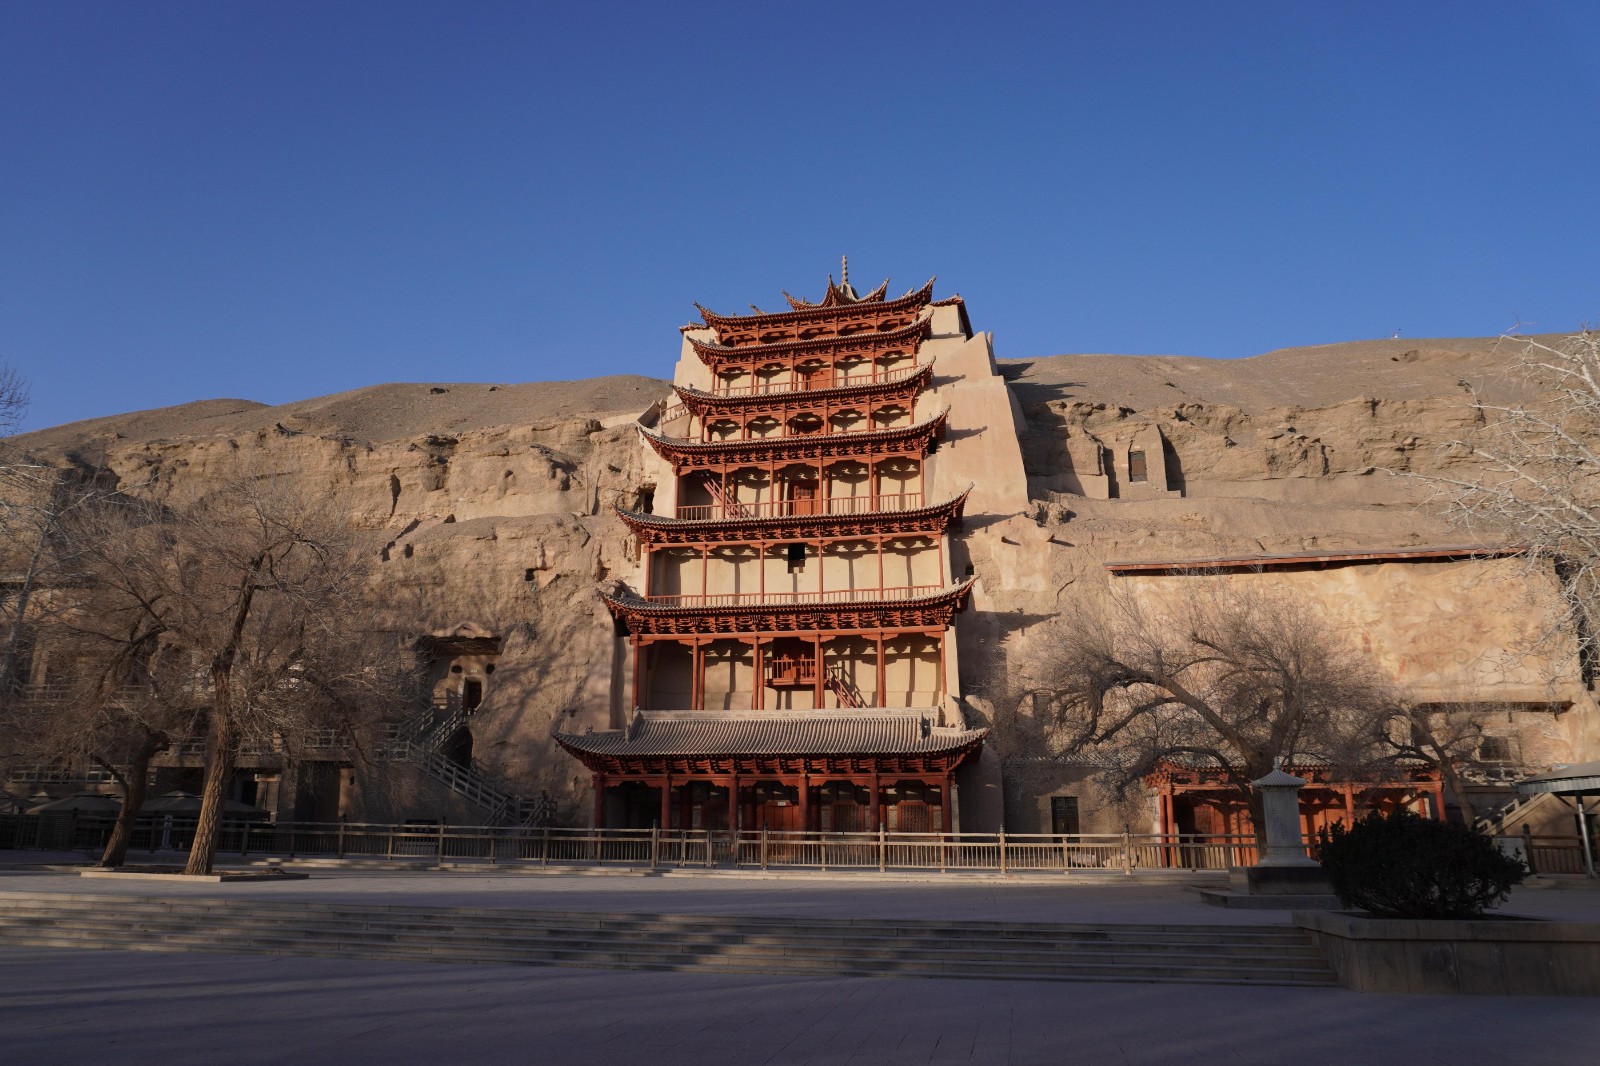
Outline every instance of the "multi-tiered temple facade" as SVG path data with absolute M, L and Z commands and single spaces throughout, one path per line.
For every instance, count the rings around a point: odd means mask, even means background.
M 789 311 L 724 317 L 701 308 L 703 322 L 686 328 L 673 396 L 643 416 L 639 431 L 658 460 L 659 480 L 645 507 L 617 512 L 639 545 L 635 582 L 601 593 L 627 644 L 615 684 L 621 691 L 612 729 L 557 733 L 557 742 L 593 772 L 595 825 L 677 830 L 950 831 L 958 825 L 956 771 L 977 758 L 985 733 L 962 722 L 954 625 L 972 593 L 971 571 L 953 576 L 951 529 L 961 521 L 971 488 L 931 476 L 949 416 L 934 394 L 936 337 L 963 344 L 972 338 L 959 297 L 935 302 L 932 282 L 897 299 L 886 299 L 886 285 L 859 296 L 845 278 L 814 303 L 788 296 Z

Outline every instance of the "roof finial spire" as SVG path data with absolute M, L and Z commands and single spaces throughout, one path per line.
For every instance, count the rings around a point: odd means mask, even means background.
M 848 286 L 848 261 L 847 256 L 841 255 L 841 288 Z

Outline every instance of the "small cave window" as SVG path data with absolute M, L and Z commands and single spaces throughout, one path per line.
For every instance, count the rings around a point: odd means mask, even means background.
M 1129 482 L 1144 482 L 1148 480 L 1147 466 L 1145 454 L 1142 450 L 1129 451 L 1128 460 Z
M 470 678 L 464 681 L 462 696 L 462 706 L 464 711 L 468 713 L 475 711 L 481 705 L 483 696 L 483 684 L 480 679 Z
M 802 543 L 790 543 L 785 546 L 788 571 L 792 573 L 804 568 L 806 556 L 806 546 Z
M 532 582 L 536 580 L 537 574 L 536 568 L 530 567 L 525 569 L 524 576 L 524 582 Z
M 460 664 L 452 665 L 450 669 L 451 673 L 458 674 L 463 672 L 463 668 Z
M 1508 737 L 1496 736 L 1482 736 L 1479 741 L 1477 755 L 1479 761 L 1487 763 L 1509 763 L 1515 760 L 1512 740 Z

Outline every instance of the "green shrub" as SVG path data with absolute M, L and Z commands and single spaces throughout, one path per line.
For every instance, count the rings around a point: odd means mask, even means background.
M 1506 899 L 1511 888 L 1522 881 L 1528 871 L 1522 862 L 1501 852 L 1492 840 L 1467 826 L 1438 822 L 1404 810 L 1386 817 L 1375 812 L 1348 828 L 1340 823 L 1319 832 L 1320 860 L 1342 904 L 1385 918 L 1442 919 L 1479 917 L 1490 907 Z

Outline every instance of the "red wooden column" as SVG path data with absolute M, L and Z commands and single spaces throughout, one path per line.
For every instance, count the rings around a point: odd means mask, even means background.
M 814 653 L 814 696 L 813 709 L 819 709 L 823 708 L 823 669 L 822 638 L 820 632 L 813 637 Z
M 1160 843 L 1165 844 L 1167 838 L 1173 831 L 1174 826 L 1173 809 L 1173 794 L 1170 786 L 1163 785 L 1159 794 L 1159 831 L 1162 839 Z M 1162 866 L 1170 866 L 1172 857 L 1170 848 L 1160 847 Z
M 810 780 L 808 772 L 802 771 L 799 780 L 799 801 L 801 828 L 801 832 L 810 832 L 812 828 L 810 814 Z
M 877 649 L 876 680 L 877 684 L 876 700 L 879 707 L 884 707 L 888 706 L 886 699 L 886 677 L 885 640 L 884 635 L 881 631 L 876 637 Z
M 871 784 L 870 831 L 876 832 L 882 823 L 881 804 L 881 785 L 880 774 L 875 770 L 871 777 Z
M 648 646 L 636 636 L 632 636 L 630 640 L 633 650 L 632 693 L 633 697 L 632 708 L 644 708 L 643 695 L 641 689 L 643 660 Z
M 703 710 L 703 646 L 699 640 L 691 641 L 691 683 L 690 710 Z
M 754 688 L 751 700 L 751 709 L 760 710 L 764 708 L 765 671 L 764 641 L 758 636 L 752 639 L 753 650 Z
M 739 777 L 736 771 L 730 776 L 728 788 L 729 794 L 729 803 L 728 824 L 730 832 L 737 833 L 739 829 L 740 804 L 739 799 Z
M 953 832 L 953 791 L 952 784 L 954 775 L 947 771 L 943 774 L 941 788 L 941 831 L 947 835 Z
M 1354 787 L 1348 784 L 1341 786 L 1346 825 L 1351 826 L 1355 823 L 1354 800 Z
M 1446 821 L 1446 813 L 1444 803 L 1442 780 L 1433 782 L 1431 793 L 1434 818 L 1441 822 Z
M 671 829 L 671 804 L 672 776 L 670 770 L 664 774 L 662 779 L 659 821 L 659 828 L 663 833 Z
M 594 813 L 593 828 L 604 828 L 604 804 L 606 784 L 606 774 L 597 772 L 594 776 L 593 782 L 594 800 Z

